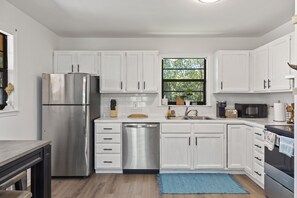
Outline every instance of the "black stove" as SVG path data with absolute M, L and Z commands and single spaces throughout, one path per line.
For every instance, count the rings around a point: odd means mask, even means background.
M 288 137 L 293 138 L 294 138 L 294 125 L 265 125 L 265 128 L 269 131 L 275 133 L 279 135 Z

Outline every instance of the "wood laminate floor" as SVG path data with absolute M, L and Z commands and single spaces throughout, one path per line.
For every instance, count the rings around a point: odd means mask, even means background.
M 235 175 L 235 178 L 250 194 L 239 195 L 223 194 L 179 195 L 160 195 L 158 187 L 157 179 L 156 175 L 134 175 L 112 174 L 93 174 L 90 178 L 70 179 L 57 179 L 59 178 L 52 179 L 52 197 L 55 198 L 265 198 L 263 190 L 259 187 L 251 180 L 247 176 L 243 175 Z

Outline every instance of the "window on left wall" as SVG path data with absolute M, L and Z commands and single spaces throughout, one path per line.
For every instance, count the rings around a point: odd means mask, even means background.
M 5 91 L 5 87 L 7 86 L 8 80 L 8 39 L 6 34 L 0 32 L 0 110 L 4 109 L 4 108 L 6 105 L 7 95 Z

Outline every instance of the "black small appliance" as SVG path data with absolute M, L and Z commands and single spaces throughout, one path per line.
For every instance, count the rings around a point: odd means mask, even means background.
M 221 118 L 225 118 L 225 109 L 227 105 L 227 102 L 225 101 L 217 101 L 217 106 L 216 104 L 217 109 L 216 116 Z
M 268 108 L 267 104 L 245 104 L 235 103 L 235 108 L 238 112 L 238 117 L 247 118 L 267 118 L 268 114 Z

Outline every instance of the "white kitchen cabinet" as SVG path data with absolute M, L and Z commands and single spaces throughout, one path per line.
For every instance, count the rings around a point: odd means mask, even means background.
M 217 92 L 222 93 L 237 93 L 248 92 L 250 89 L 249 77 L 250 63 L 249 58 L 250 60 L 250 51 L 238 50 L 225 50 L 223 51 L 218 51 L 216 54 L 216 73 L 217 77 L 216 84 Z
M 190 169 L 191 167 L 191 151 L 192 149 L 191 134 L 162 134 L 161 139 L 161 169 L 174 169 L 178 170 L 183 169 Z
M 194 147 L 194 168 L 197 169 L 223 169 L 224 167 L 225 158 L 224 145 L 224 134 L 196 134 L 194 137 L 194 142 L 195 140 Z
M 290 60 L 291 42 L 291 36 L 286 36 L 284 37 L 276 40 L 269 44 L 269 56 L 270 60 L 269 61 L 270 65 L 269 70 L 269 86 L 271 91 L 288 91 L 291 89 L 289 80 L 284 77 L 290 74 L 290 69 L 287 63 L 292 61 Z
M 267 90 L 268 88 L 268 78 L 269 58 L 269 50 L 267 45 L 266 45 L 254 50 L 254 71 L 253 75 L 254 81 L 254 91 L 257 92 L 262 92 Z
M 246 137 L 245 133 L 246 133 L 245 129 L 245 125 L 228 125 L 228 168 L 231 169 L 243 169 L 245 168 L 246 158 L 246 154 L 245 156 L 246 150 Z
M 254 92 L 281 92 L 290 91 L 292 87 L 291 86 L 289 80 L 284 77 L 291 74 L 291 70 L 286 63 L 291 61 L 292 53 L 293 53 L 291 45 L 292 45 L 292 33 L 265 45 L 255 50 L 254 51 Z
M 141 90 L 141 86 L 142 62 L 142 53 L 140 52 L 127 52 L 126 55 L 126 72 L 125 70 L 126 76 L 126 91 L 129 92 L 138 92 Z
M 145 92 L 157 92 L 157 83 L 156 75 L 158 71 L 157 69 L 158 59 L 158 52 L 143 52 L 143 58 L 142 77 L 142 91 Z
M 75 72 L 87 73 L 95 75 L 99 75 L 99 59 L 98 52 L 94 51 L 55 51 L 54 54 L 54 73 L 63 73 L 61 74 Z
M 100 85 L 100 89 L 102 93 L 119 93 L 124 92 L 124 77 L 123 72 L 124 74 L 125 58 L 125 52 L 119 51 L 103 51 L 105 52 L 101 52 L 101 69 L 100 78 L 101 82 Z
M 254 134 L 253 127 L 245 126 L 246 144 L 246 161 L 245 170 L 249 175 L 253 175 L 253 170 L 254 156 L 253 152 L 254 144 Z

